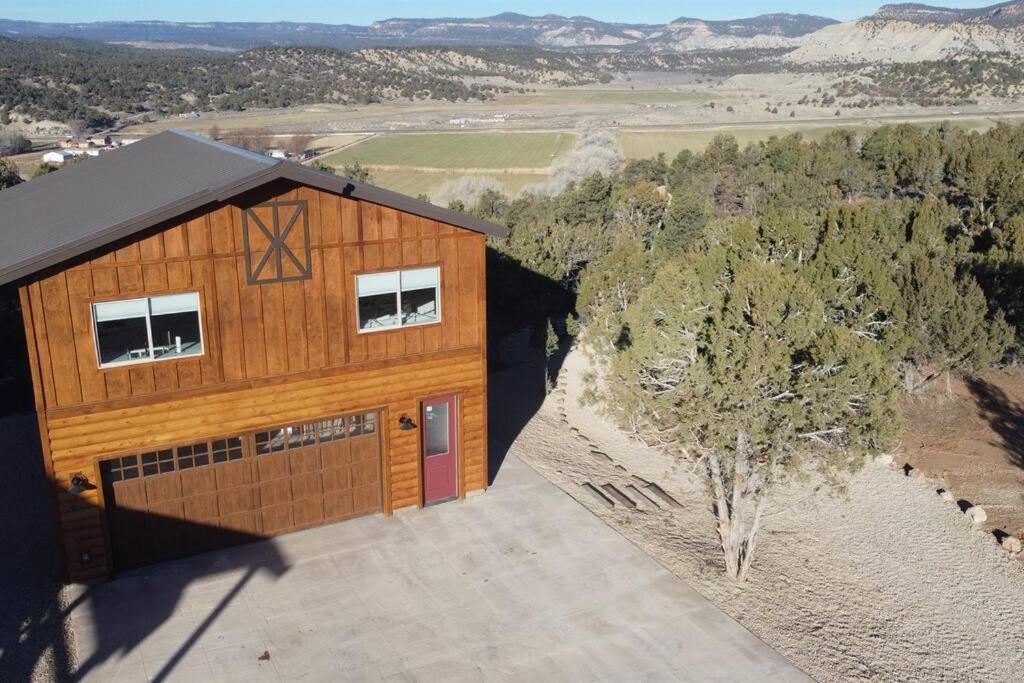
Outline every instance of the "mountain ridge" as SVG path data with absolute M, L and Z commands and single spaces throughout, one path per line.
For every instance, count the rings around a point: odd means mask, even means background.
M 389 18 L 365 26 L 308 22 L 173 22 L 165 21 L 54 23 L 0 19 L 0 36 L 70 38 L 158 47 L 171 45 L 243 50 L 263 46 L 304 45 L 353 49 L 372 47 L 431 45 L 470 46 L 501 44 L 556 48 L 595 48 L 645 50 L 686 50 L 725 47 L 783 47 L 811 32 L 839 22 L 833 19 L 802 14 L 777 13 L 723 21 L 684 19 L 662 24 L 607 22 L 584 16 L 565 17 L 554 13 L 536 17 L 513 12 L 506 12 L 483 18 Z
M 963 9 L 940 7 L 916 3 L 886 4 L 865 20 L 872 21 L 904 21 L 916 24 L 934 24 L 945 25 L 962 23 L 992 26 L 998 28 L 1010 28 L 1024 25 L 1024 0 L 1012 0 L 984 7 Z

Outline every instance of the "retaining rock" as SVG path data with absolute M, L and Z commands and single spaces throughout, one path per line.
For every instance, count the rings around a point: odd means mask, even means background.
M 973 524 L 978 525 L 982 524 L 987 521 L 987 514 L 984 509 L 979 506 L 973 506 L 965 511 L 966 515 Z

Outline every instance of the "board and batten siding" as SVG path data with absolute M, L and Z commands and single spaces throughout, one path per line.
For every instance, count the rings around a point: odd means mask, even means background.
M 98 488 L 76 496 L 67 493 L 72 474 L 80 472 L 99 483 L 98 459 L 154 446 L 174 444 L 367 409 L 381 410 L 385 512 L 420 503 L 419 430 L 399 431 L 397 418 L 405 413 L 418 421 L 419 399 L 444 394 L 460 395 L 461 439 L 460 478 L 464 493 L 487 486 L 486 383 L 485 236 L 366 202 L 292 184 L 263 189 L 157 229 L 32 281 L 21 289 L 47 469 L 57 489 L 59 522 L 69 578 L 83 580 L 108 574 L 102 494 Z M 204 343 L 203 356 L 99 369 L 91 316 L 92 302 L 185 291 L 199 292 Z M 241 222 L 244 207 L 279 200 L 305 200 L 308 205 L 312 279 L 254 285 L 247 283 Z M 360 335 L 356 327 L 355 273 L 433 265 L 441 267 L 441 323 Z M 79 556 L 87 548 L 92 559 L 84 565 Z

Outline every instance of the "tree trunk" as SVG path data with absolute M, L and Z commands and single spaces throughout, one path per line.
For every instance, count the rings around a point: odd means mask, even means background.
M 749 475 L 750 459 L 752 455 L 748 435 L 741 431 L 737 436 L 737 450 L 734 462 L 732 488 L 727 491 L 720 457 L 716 454 L 708 454 L 707 459 L 708 474 L 711 481 L 719 535 L 725 557 L 726 573 L 740 585 L 746 581 L 752 561 L 756 544 L 756 535 L 760 526 L 764 504 L 763 491 L 754 483 Z

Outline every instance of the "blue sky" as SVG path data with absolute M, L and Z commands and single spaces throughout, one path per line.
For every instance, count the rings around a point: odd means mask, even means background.
M 684 0 L 635 0 L 631 2 L 595 0 L 477 0 L 471 3 L 454 0 L 376 0 L 372 2 L 358 2 L 351 0 L 160 0 L 0 0 L 0 18 L 61 22 L 157 19 L 173 21 L 271 21 L 280 20 L 363 24 L 389 17 L 487 16 L 503 11 L 513 11 L 533 15 L 552 13 L 567 15 L 583 14 L 597 19 L 635 23 L 661 23 L 683 16 L 711 19 L 727 19 L 771 12 L 786 12 L 818 14 L 843 20 L 871 14 L 881 2 L 857 0 L 838 2 L 823 0 L 747 0 L 713 3 Z M 964 7 L 980 7 L 992 4 L 998 0 L 944 2 L 940 0 L 930 4 Z

